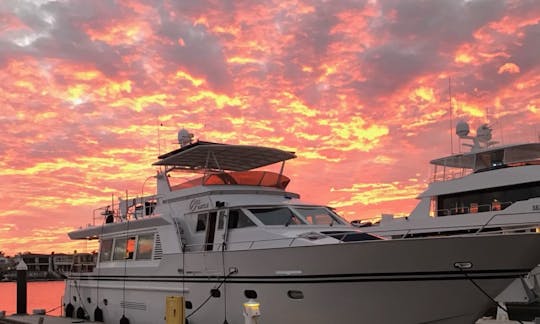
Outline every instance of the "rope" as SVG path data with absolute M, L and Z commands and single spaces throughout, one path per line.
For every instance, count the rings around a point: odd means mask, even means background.
M 75 287 L 80 301 L 80 304 L 84 312 L 89 319 L 90 314 L 86 309 L 86 307 L 84 305 L 84 301 L 81 296 L 79 288 L 76 282 L 74 282 Z
M 64 305 L 60 305 L 56 307 L 46 311 L 45 313 L 47 314 L 52 312 L 62 307 Z
M 211 293 L 195 310 L 185 317 L 187 319 L 193 315 L 203 307 L 212 297 Z M 219 289 L 224 283 L 228 277 L 237 272 L 233 270 L 228 273 L 218 285 L 213 288 L 213 290 L 215 289 Z
M 228 323 L 227 318 L 227 293 L 226 288 L 227 286 L 225 282 L 227 277 L 225 274 L 225 246 L 225 242 L 226 241 L 222 242 L 221 250 L 222 262 L 222 267 L 224 278 L 223 283 L 224 283 L 223 287 L 224 297 L 224 323 Z M 219 215 L 218 217 L 218 223 L 219 221 Z M 224 221 L 224 225 L 225 227 L 225 223 Z
M 97 266 L 97 273 L 96 292 L 96 304 L 98 308 L 99 306 L 99 291 L 100 277 L 100 273 L 101 267 L 100 266 L 101 250 L 100 253 L 98 255 Z M 99 239 L 100 237 L 101 242 L 103 242 L 103 237 L 105 221 L 104 221 L 101 226 L 101 233 Z M 112 250 L 112 245 L 111 248 Z
M 492 297 L 471 278 L 462 268 L 458 267 L 455 267 L 461 271 L 461 272 L 465 277 L 467 279 L 483 294 L 490 300 L 499 308 L 508 314 L 508 310 L 500 304 Z M 518 319 L 514 320 L 521 324 L 525 324 L 520 320 Z
M 123 308 L 122 306 L 123 314 L 123 318 L 125 315 L 125 308 L 126 304 L 125 297 L 126 287 L 127 267 L 127 260 L 128 260 L 127 256 L 125 256 L 124 263 L 124 267 L 123 286 Z M 128 234 L 130 221 L 131 220 L 127 219 L 126 232 L 126 239 L 125 244 L 126 244 L 125 248 L 127 253 L 128 244 L 129 232 Z M 127 212 L 126 214 L 126 219 L 127 217 Z

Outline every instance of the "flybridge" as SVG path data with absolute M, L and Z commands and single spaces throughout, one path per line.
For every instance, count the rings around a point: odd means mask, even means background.
M 475 171 L 505 166 L 511 166 L 517 164 L 540 164 L 540 143 L 527 143 L 525 144 L 518 144 L 487 148 L 472 152 L 457 154 L 442 158 L 433 160 L 430 163 L 434 165 L 457 168 L 471 169 Z
M 433 181 L 442 181 L 464 177 L 472 172 L 476 173 L 510 167 L 515 167 L 540 164 L 540 143 L 531 143 L 493 146 L 499 142 L 492 141 L 491 128 L 485 123 L 478 128 L 475 136 L 469 135 L 469 127 L 466 122 L 460 121 L 456 126 L 456 134 L 463 140 L 471 140 L 473 143 L 463 143 L 462 145 L 471 148 L 471 152 L 456 154 L 433 160 L 430 163 L 434 166 Z
M 165 174 L 171 171 L 179 171 L 199 173 L 204 173 L 203 177 L 171 186 L 170 184 L 162 188 L 167 192 L 167 186 L 171 190 L 185 189 L 199 185 L 241 185 L 265 187 L 275 187 L 284 190 L 291 180 L 283 174 L 285 161 L 296 158 L 296 153 L 269 147 L 242 145 L 233 145 L 202 141 L 192 142 L 192 135 L 183 129 L 178 132 L 178 139 L 181 147 L 158 157 L 159 160 L 152 165 L 167 167 L 161 172 Z M 253 171 L 259 168 L 274 164 L 282 162 L 280 173 L 266 171 Z

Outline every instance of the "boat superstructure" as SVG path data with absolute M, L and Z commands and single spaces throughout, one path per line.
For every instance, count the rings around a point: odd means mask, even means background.
M 540 142 L 499 145 L 491 140 L 491 128 L 485 124 L 479 127 L 475 136 L 469 136 L 469 126 L 464 122 L 459 122 L 456 128 L 456 134 L 463 140 L 472 140 L 462 145 L 469 147 L 471 151 L 451 155 L 430 161 L 433 168 L 433 176 L 427 189 L 418 196 L 419 202 L 415 209 L 406 217 L 396 217 L 385 213 L 377 224 L 363 228 L 368 232 L 390 238 L 422 237 L 485 232 L 503 233 L 518 232 L 536 232 L 540 226 Z M 506 292 L 497 299 L 506 302 L 517 302 L 521 303 L 537 301 L 540 291 L 537 279 L 533 274 L 528 285 L 519 280 L 513 284 L 513 289 Z M 535 269 L 534 274 L 539 273 L 540 269 Z
M 66 280 L 65 315 L 108 322 L 159 323 L 164 319 L 167 296 L 183 296 L 188 323 L 242 323 L 249 314 L 242 313 L 242 303 L 255 300 L 260 306 L 259 323 L 324 323 L 360 321 L 367 323 L 466 323 L 476 320 L 492 302 L 483 293 L 495 296 L 516 278 L 523 276 L 540 261 L 540 236 L 534 233 L 386 240 L 352 226 L 329 207 L 302 201 L 299 194 L 285 190 L 290 180 L 283 174 L 285 162 L 296 157 L 295 153 L 268 147 L 223 144 L 201 141 L 193 142 L 187 131 L 179 132 L 180 148 L 160 156 L 157 162 L 157 193 L 149 196 L 123 199 L 117 204 L 101 208 L 96 225 L 68 233 L 71 239 L 98 239 L 100 243 L 98 262 L 92 272 L 72 275 Z M 177 171 L 199 173 L 197 178 L 174 184 L 170 176 Z M 280 172 L 264 171 L 260 168 L 281 162 Z M 504 258 L 495 260 L 490 250 Z

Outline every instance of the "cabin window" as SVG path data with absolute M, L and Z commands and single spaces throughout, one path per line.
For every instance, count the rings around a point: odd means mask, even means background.
M 495 151 L 482 153 L 477 154 L 476 157 L 475 170 L 480 171 L 504 166 L 503 160 L 504 158 L 504 150 L 499 150 Z
M 223 211 L 219 213 L 218 220 L 218 229 L 222 229 L 224 228 L 225 218 L 225 212 Z
M 239 228 L 250 227 L 256 226 L 254 222 L 246 215 L 245 215 L 243 211 L 238 209 L 234 209 L 229 211 L 229 215 L 228 226 L 229 229 Z
M 139 235 L 137 242 L 137 246 L 136 255 L 137 260 L 146 260 L 151 259 L 152 255 L 154 240 L 154 234 L 146 234 L 144 235 Z
M 341 221 L 332 215 L 330 213 L 327 209 L 318 207 L 306 208 L 300 208 L 296 207 L 295 210 L 302 215 L 307 222 L 312 225 L 325 225 L 342 224 Z
M 533 183 L 508 186 L 460 193 L 456 194 L 444 195 L 439 196 L 437 203 L 438 208 L 437 215 L 443 216 L 467 213 L 473 213 L 482 212 L 503 210 L 515 202 L 526 200 L 540 196 L 540 182 L 533 182 Z
M 206 230 L 207 216 L 207 214 L 199 214 L 197 217 L 196 230 L 197 232 L 204 231 Z
M 297 217 L 296 217 L 290 209 L 285 207 L 279 207 L 275 208 L 265 208 L 249 209 L 249 211 L 255 215 L 264 225 L 296 225 L 304 223 Z
M 128 259 L 132 259 L 134 258 L 135 246 L 135 242 L 136 238 L 135 237 L 131 237 L 127 239 L 125 258 Z
M 113 260 L 123 260 L 125 255 L 126 245 L 126 239 L 124 238 L 117 238 L 115 241 L 114 249 L 113 254 Z
M 118 260 L 133 259 L 134 255 L 135 245 L 135 237 L 131 237 L 127 238 L 117 238 L 115 241 L 113 256 L 113 260 Z
M 100 262 L 110 261 L 111 259 L 112 246 L 113 240 L 111 239 L 106 239 L 108 240 L 103 240 L 101 241 L 100 252 Z

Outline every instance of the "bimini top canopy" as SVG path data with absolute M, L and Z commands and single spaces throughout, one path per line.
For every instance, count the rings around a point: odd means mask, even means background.
M 295 153 L 278 149 L 266 147 L 243 145 L 232 145 L 199 141 L 162 155 L 157 158 L 161 159 L 152 165 L 173 166 L 176 168 L 192 171 L 218 170 L 227 171 L 246 171 L 296 158 Z

